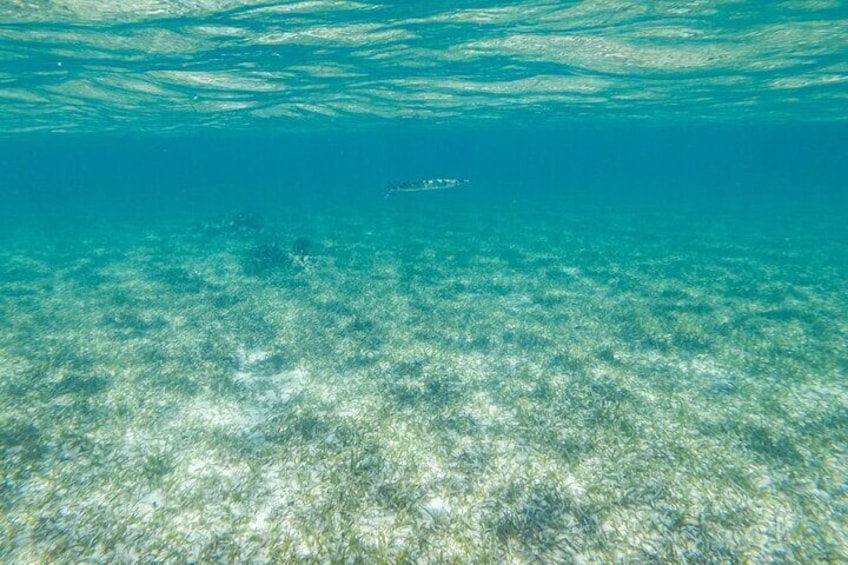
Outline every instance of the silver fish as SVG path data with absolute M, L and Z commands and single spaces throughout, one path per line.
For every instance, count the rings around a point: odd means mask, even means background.
M 414 192 L 436 190 L 440 190 L 460 186 L 471 182 L 467 179 L 436 178 L 438 179 L 427 179 L 411 181 L 407 181 L 395 184 L 388 184 L 385 196 L 387 199 L 393 192 Z

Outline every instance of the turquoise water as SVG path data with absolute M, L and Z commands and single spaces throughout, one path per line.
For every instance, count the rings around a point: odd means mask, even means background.
M 848 557 L 848 136 L 846 123 L 848 19 L 844 2 L 507 2 L 423 3 L 207 1 L 114 3 L 64 0 L 0 5 L 0 562 L 26 563 L 836 563 Z M 470 183 L 446 190 L 386 194 L 387 184 L 435 178 L 470 179 Z

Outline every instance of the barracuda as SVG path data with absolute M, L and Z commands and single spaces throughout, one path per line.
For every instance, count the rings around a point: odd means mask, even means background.
M 395 184 L 388 184 L 385 199 L 395 192 L 413 192 L 439 190 L 461 186 L 470 182 L 468 179 L 436 178 L 438 179 L 428 179 L 411 181 L 407 181 Z

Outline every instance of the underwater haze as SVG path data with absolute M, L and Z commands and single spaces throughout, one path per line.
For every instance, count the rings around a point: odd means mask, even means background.
M 848 6 L 840 0 L 406 2 L 205 0 L 175 1 L 6 0 L 0 3 L 0 563 L 838 563 L 848 560 Z

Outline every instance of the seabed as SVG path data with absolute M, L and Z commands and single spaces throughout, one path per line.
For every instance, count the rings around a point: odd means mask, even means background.
M 796 222 L 750 224 L 590 211 L 522 214 L 520 210 L 422 217 L 400 200 L 396 217 L 384 210 L 322 218 L 265 219 L 241 215 L 133 229 L 91 228 L 84 234 L 4 233 L 0 256 L 0 561 L 7 563 L 404 563 L 651 563 L 836 562 L 848 555 L 848 294 L 845 244 Z

